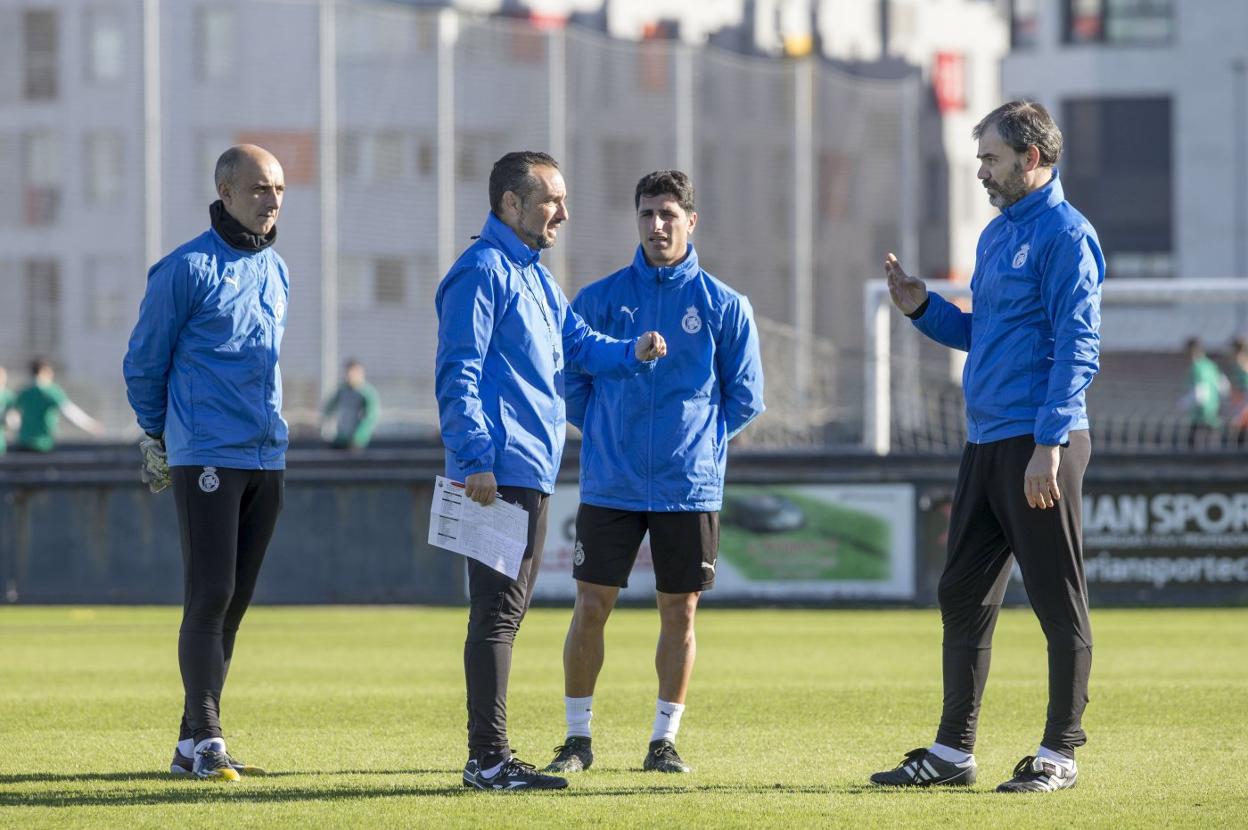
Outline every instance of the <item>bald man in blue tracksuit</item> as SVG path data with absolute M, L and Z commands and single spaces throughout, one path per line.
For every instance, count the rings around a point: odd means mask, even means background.
M 255 145 L 238 145 L 221 154 L 214 174 L 220 199 L 210 206 L 211 227 L 153 265 L 123 366 L 128 398 L 145 433 L 144 456 L 159 455 L 158 487 L 172 482 L 181 536 L 184 571 L 184 612 L 179 634 L 178 657 L 184 688 L 184 713 L 170 769 L 173 774 L 232 781 L 264 770 L 238 761 L 227 752 L 220 720 L 220 699 L 241 621 L 248 607 L 283 501 L 288 426 L 281 415 L 282 391 L 278 361 L 289 299 L 289 271 L 273 247 L 285 187 L 282 168 L 275 157 Z
M 963 376 L 968 434 L 956 485 L 948 535 L 948 557 L 938 590 L 943 624 L 944 707 L 934 744 L 911 752 L 896 769 L 872 775 L 872 782 L 888 786 L 968 785 L 975 781 L 977 767 L 973 754 L 979 710 L 990 662 L 992 634 L 1014 560 L 1020 567 L 1030 601 L 1048 641 L 1049 706 L 1039 750 L 1018 762 L 1012 777 L 997 788 L 1001 792 L 1048 792 L 1073 786 L 1078 779 L 1074 750 L 1087 741 L 1080 721 L 1086 705 L 1092 645 L 1082 553 L 1081 487 L 1090 452 L 1085 394 L 1099 367 L 1100 294 L 1106 266 L 1094 228 L 1065 198 L 1056 165 L 1061 153 L 1062 135 L 1043 106 L 1016 100 L 994 110 L 977 125 L 979 177 L 999 215 L 981 234 L 972 281 L 973 312 L 964 312 L 906 273 L 891 253 L 885 261 L 892 300 L 925 336 L 968 353 Z
M 564 649 L 566 737 L 547 769 L 552 772 L 580 772 L 593 763 L 590 726 L 593 693 L 604 659 L 604 628 L 621 588 L 625 587 L 644 535 L 649 534 L 661 626 L 655 659 L 659 692 L 643 770 L 664 773 L 690 772 L 675 746 L 695 657 L 694 620 L 699 597 L 714 584 L 728 442 L 763 412 L 763 373 L 758 334 L 748 299 L 704 270 L 690 238 L 697 223 L 694 188 L 685 172 L 664 169 L 641 178 L 633 194 L 640 242 L 631 265 L 585 287 L 572 304 L 591 326 L 615 337 L 628 337 L 652 327 L 664 333 L 669 354 L 651 373 L 624 378 L 571 374 L 568 383 L 568 420 L 582 428 L 581 473 L 573 573 L 577 586 L 576 602 Z

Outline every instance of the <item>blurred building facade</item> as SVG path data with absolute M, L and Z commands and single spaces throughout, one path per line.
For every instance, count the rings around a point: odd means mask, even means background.
M 750 295 L 764 328 L 771 413 L 755 439 L 774 446 L 857 442 L 862 382 L 862 282 L 877 277 L 883 251 L 899 250 L 928 273 L 968 273 L 975 235 L 989 214 L 975 195 L 970 124 L 997 102 L 996 66 L 1008 34 L 998 4 L 981 0 L 710 1 L 675 5 L 645 0 L 415 3 L 111 0 L 0 0 L 0 364 L 18 369 L 33 356 L 51 357 L 75 398 L 120 434 L 130 422 L 119 365 L 149 264 L 206 226 L 214 158 L 229 144 L 247 140 L 272 148 L 284 165 L 288 187 L 278 242 L 294 280 L 282 369 L 292 419 L 314 421 L 318 401 L 348 355 L 365 361 L 387 404 L 385 432 L 433 432 L 437 427 L 431 386 L 435 328 L 432 299 L 439 277 L 485 219 L 489 166 L 504 151 L 525 147 L 548 149 L 561 160 L 569 183 L 572 223 L 546 261 L 569 293 L 628 262 L 636 242 L 631 196 L 640 174 L 671 165 L 691 170 L 699 190 L 699 250 L 708 268 Z
M 1066 145 L 1061 170 L 1067 194 L 1097 228 L 1107 255 L 1107 278 L 1248 278 L 1248 162 L 1244 146 L 1248 120 L 1248 5 L 1238 0 L 1206 0 L 1195 4 L 1174 0 L 1013 0 L 1010 11 L 1012 49 L 1003 63 L 1003 94 L 1032 97 L 1046 104 L 1063 128 Z M 1160 310 L 1111 331 L 1117 347 L 1177 349 L 1187 336 L 1201 335 L 1216 348 L 1247 323 L 1243 304 L 1225 303 L 1219 306 Z

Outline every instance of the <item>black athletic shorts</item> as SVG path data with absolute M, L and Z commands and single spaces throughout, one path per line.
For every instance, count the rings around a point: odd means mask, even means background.
M 677 594 L 708 590 L 713 586 L 719 545 L 719 512 L 655 512 L 629 511 L 582 504 L 577 512 L 573 575 L 576 580 L 613 587 L 625 587 L 644 536 L 649 530 L 651 551 L 658 592 Z

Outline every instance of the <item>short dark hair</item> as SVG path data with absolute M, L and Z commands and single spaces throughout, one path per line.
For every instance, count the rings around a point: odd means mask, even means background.
M 33 358 L 30 363 L 30 373 L 32 377 L 37 375 L 46 369 L 52 369 L 52 364 L 47 360 L 43 358 Z
M 489 178 L 489 195 L 491 211 L 498 215 L 500 211 L 503 195 L 508 191 L 516 193 L 523 203 L 536 188 L 539 181 L 530 173 L 535 166 L 547 166 L 557 170 L 559 166 L 555 159 L 547 153 L 536 151 L 516 151 L 507 153 L 495 162 Z
M 695 211 L 695 191 L 688 174 L 678 170 L 660 170 L 648 174 L 642 177 L 636 186 L 634 202 L 637 210 L 641 197 L 650 197 L 662 195 L 671 195 L 685 211 L 691 213 Z
M 1019 153 L 1025 152 L 1029 146 L 1035 145 L 1039 150 L 1041 166 L 1048 167 L 1056 165 L 1061 156 L 1063 141 L 1062 133 L 1046 109 L 1039 103 L 1023 100 L 1015 100 L 1002 105 L 983 118 L 972 130 L 973 138 L 979 140 L 990 126 L 995 126 L 1003 141 Z

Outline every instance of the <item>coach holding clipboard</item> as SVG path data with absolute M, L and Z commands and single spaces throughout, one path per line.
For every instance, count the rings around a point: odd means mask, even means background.
M 647 370 L 667 349 L 658 332 L 648 332 L 633 341 L 617 340 L 593 332 L 569 306 L 566 296 L 540 261 L 541 250 L 554 246 L 559 226 L 568 219 L 565 184 L 556 161 L 544 152 L 510 152 L 495 163 L 489 181 L 490 212 L 479 237 L 457 260 L 439 286 L 435 300 L 439 323 L 435 381 L 448 479 L 464 482 L 467 497 L 485 506 L 499 497 L 528 511 L 528 543 L 515 580 L 475 560 L 468 559 L 470 610 L 464 656 L 467 692 L 469 757 L 463 772 L 463 785 L 488 790 L 555 789 L 566 787 L 566 779 L 539 773 L 512 755 L 506 732 L 506 697 L 513 641 L 532 596 L 545 540 L 548 503 L 562 455 L 565 431 L 564 376 L 568 364 L 587 374 L 628 375 Z

